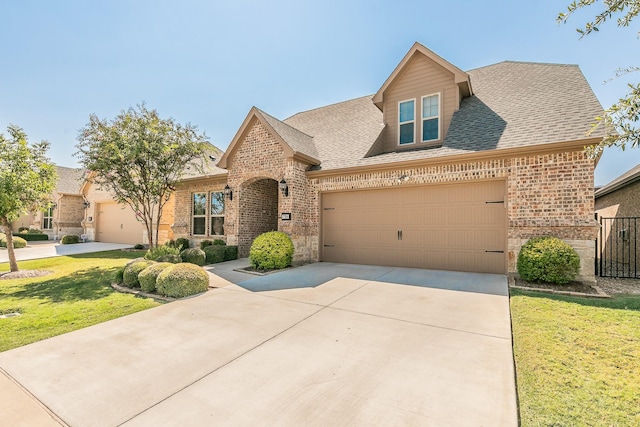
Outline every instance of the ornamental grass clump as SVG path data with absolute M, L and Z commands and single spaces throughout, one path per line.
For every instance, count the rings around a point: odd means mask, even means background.
M 249 257 L 252 265 L 255 269 L 262 270 L 272 270 L 285 268 L 291 265 L 294 247 L 290 237 L 286 233 L 275 231 L 260 234 L 254 241 L 250 249 Z
M 145 254 L 144 258 L 150 260 L 157 260 L 162 257 L 166 255 L 180 255 L 180 249 L 168 246 L 156 246 L 158 247 L 150 248 Z
M 163 270 L 158 276 L 156 282 L 156 288 L 159 294 L 170 297 L 180 298 L 200 293 L 207 291 L 209 282 L 208 274 L 200 267 L 196 265 L 188 263 L 182 263 L 170 266 Z
M 149 266 L 143 270 L 138 274 L 138 278 L 140 285 L 142 291 L 151 293 L 156 291 L 156 283 L 158 275 L 167 268 L 172 266 L 175 264 L 168 262 L 160 262 Z
M 126 266 L 123 275 L 123 283 L 126 287 L 133 288 L 139 288 L 140 284 L 138 276 L 140 272 L 141 272 L 150 265 L 155 264 L 155 261 L 147 260 L 142 260 L 135 262 L 131 263 Z
M 558 238 L 552 237 L 537 237 L 529 240 L 522 247 L 518 256 L 517 267 L 518 272 L 521 278 L 528 281 L 540 281 L 558 284 L 565 284 L 574 280 L 578 273 L 580 268 L 580 260 L 579 256 L 573 247 Z

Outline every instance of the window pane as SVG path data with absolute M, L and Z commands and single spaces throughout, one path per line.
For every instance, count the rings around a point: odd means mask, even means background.
M 193 215 L 205 215 L 206 213 L 206 193 L 197 193 L 193 195 Z
M 402 144 L 413 143 L 414 141 L 414 124 L 412 123 L 407 123 L 409 124 L 404 124 L 400 125 L 400 139 L 399 143 Z
M 435 119 L 423 120 L 423 141 L 436 140 L 438 139 L 438 118 Z
M 211 192 L 211 215 L 224 215 L 224 192 Z
M 212 217 L 211 220 L 211 235 L 224 235 L 224 217 Z
M 424 118 L 437 117 L 439 114 L 439 108 L 438 96 L 434 95 L 429 97 L 423 98 L 422 117 Z
M 414 101 L 413 100 L 409 101 L 400 103 L 400 110 L 399 112 L 400 116 L 399 121 L 401 122 L 410 121 L 414 120 L 415 117 L 414 112 Z
M 204 235 L 205 233 L 205 218 L 203 217 L 199 217 L 197 218 L 193 218 L 193 234 L 196 235 Z

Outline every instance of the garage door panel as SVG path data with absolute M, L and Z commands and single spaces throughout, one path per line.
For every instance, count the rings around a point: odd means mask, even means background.
M 323 207 L 331 205 L 343 213 L 337 219 L 330 214 L 324 214 L 322 219 L 323 241 L 326 245 L 330 239 L 338 248 L 323 251 L 323 260 L 437 269 L 504 273 L 506 266 L 504 251 L 506 243 L 506 211 L 504 201 L 505 185 L 503 181 L 494 181 L 370 190 L 327 194 L 322 196 Z M 502 251 L 502 253 L 491 253 L 486 251 Z
M 135 214 L 131 208 L 125 205 L 121 205 L 116 203 L 98 203 L 97 232 L 96 241 L 105 242 L 129 244 L 137 244 L 143 242 L 144 232 L 144 224 L 138 221 Z

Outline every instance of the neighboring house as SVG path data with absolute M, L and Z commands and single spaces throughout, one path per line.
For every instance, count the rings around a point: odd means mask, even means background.
M 281 121 L 256 108 L 252 108 L 217 165 L 205 175 L 186 178 L 176 191 L 175 236 L 195 240 L 225 238 L 229 244 L 238 244 L 241 257 L 247 255 L 253 239 L 264 231 L 279 230 L 288 233 L 295 244 L 295 262 L 323 261 L 496 273 L 514 273 L 520 245 L 533 236 L 556 235 L 574 246 L 582 258 L 581 277 L 593 280 L 594 241 L 598 228 L 594 218 L 593 184 L 595 163 L 584 154 L 583 147 L 601 141 L 602 133 L 585 136 L 594 118 L 603 110 L 579 68 L 573 65 L 504 62 L 465 72 L 416 42 L 374 96 L 367 96 L 303 112 Z
M 595 191 L 595 209 L 601 226 L 599 239 L 597 268 L 601 276 L 634 277 L 640 277 L 640 231 L 638 227 L 640 223 L 640 165 L 637 165 L 609 183 Z
M 41 229 L 51 239 L 58 240 L 66 234 L 85 235 L 88 241 L 96 241 L 127 244 L 148 243 L 146 228 L 129 206 L 116 203 L 110 192 L 99 189 L 93 182 L 92 175 L 78 169 L 56 166 L 58 179 L 55 190 L 51 196 L 52 205 L 44 210 L 22 216 L 11 224 L 14 233 L 21 227 Z M 172 228 L 174 211 L 174 197 L 165 206 L 159 232 L 159 240 L 162 244 L 173 236 Z

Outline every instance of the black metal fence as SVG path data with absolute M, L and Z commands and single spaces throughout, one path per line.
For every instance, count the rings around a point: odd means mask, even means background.
M 639 217 L 625 217 L 609 218 L 599 217 L 600 228 L 599 237 L 596 243 L 596 275 L 603 277 L 632 278 L 640 278 L 640 260 L 638 249 L 640 246 L 640 233 L 638 233 Z

